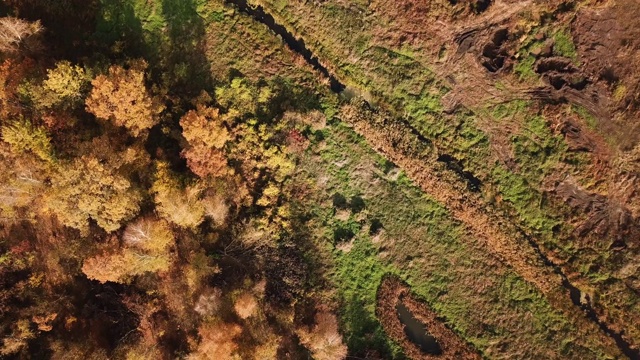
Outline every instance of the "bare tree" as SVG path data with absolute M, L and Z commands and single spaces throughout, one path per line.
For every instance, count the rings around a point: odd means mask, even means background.
M 296 330 L 302 344 L 305 345 L 312 353 L 315 360 L 341 360 L 346 358 L 347 354 L 347 348 L 338 330 L 338 322 L 336 316 L 326 309 L 322 308 L 318 312 L 315 317 L 315 325 L 309 329 L 304 327 Z
M 13 17 L 2 17 L 0 20 L 0 52 L 9 53 L 15 52 L 24 46 L 31 48 L 30 40 L 37 34 L 44 30 L 39 21 L 31 22 Z

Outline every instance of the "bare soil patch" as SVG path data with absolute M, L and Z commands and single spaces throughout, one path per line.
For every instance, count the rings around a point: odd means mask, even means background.
M 633 218 L 630 211 L 621 203 L 602 195 L 590 193 L 582 189 L 570 179 L 567 179 L 556 186 L 556 193 L 570 206 L 586 214 L 586 220 L 576 228 L 577 235 L 581 237 L 593 231 L 600 239 L 611 236 L 615 238 L 614 244 L 624 244 L 635 228 Z
M 640 109 L 640 38 L 640 8 L 637 1 L 629 0 L 609 1 L 604 7 L 586 7 L 579 12 L 571 25 L 572 34 L 575 42 L 582 70 L 588 75 L 590 80 L 599 88 L 603 95 L 612 98 L 609 107 L 612 116 L 599 124 L 603 130 L 617 139 L 621 148 L 628 148 L 637 143 L 640 138 L 640 126 L 636 120 Z

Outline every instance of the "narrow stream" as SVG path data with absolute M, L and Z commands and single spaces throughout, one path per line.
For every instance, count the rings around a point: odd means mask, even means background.
M 621 333 L 611 329 L 607 323 L 599 319 L 595 310 L 590 303 L 581 303 L 581 291 L 569 281 L 568 277 L 563 272 L 559 265 L 550 260 L 542 251 L 538 243 L 525 233 L 522 229 L 518 227 L 519 231 L 542 260 L 544 264 L 552 268 L 556 274 L 560 276 L 562 280 L 562 286 L 566 288 L 569 292 L 570 298 L 572 303 L 582 309 L 587 318 L 595 322 L 604 333 L 613 339 L 620 350 L 628 357 L 633 360 L 640 359 L 640 352 L 631 348 L 631 344 L 623 338 Z
M 259 22 L 265 24 L 268 28 L 281 37 L 290 49 L 300 54 L 314 69 L 318 71 L 330 80 L 330 85 L 332 92 L 339 93 L 345 89 L 345 85 L 341 83 L 338 79 L 329 72 L 329 70 L 320 63 L 318 58 L 307 48 L 303 39 L 298 39 L 283 26 L 275 22 L 274 18 L 264 10 L 262 6 L 252 6 L 248 4 L 247 0 L 225 0 L 226 3 L 235 5 L 241 11 L 249 15 Z
M 461 161 L 452 156 L 448 154 L 442 154 L 438 156 L 437 161 L 440 162 L 445 163 L 448 169 L 455 172 L 460 178 L 466 181 L 468 190 L 474 192 L 479 192 L 482 184 L 481 180 L 473 175 L 472 173 L 464 169 Z
M 248 4 L 247 0 L 225 0 L 226 3 L 236 6 L 240 11 L 245 13 L 253 18 L 257 21 L 264 24 L 276 34 L 280 36 L 290 49 L 300 54 L 306 61 L 313 68 L 329 79 L 331 90 L 336 93 L 340 93 L 347 87 L 342 83 L 324 66 L 320 62 L 318 58 L 307 48 L 303 39 L 298 39 L 291 33 L 283 25 L 276 23 L 275 19 L 260 6 L 253 6 Z M 580 290 L 571 283 L 560 267 L 548 258 L 542 251 L 537 243 L 521 229 L 518 227 L 520 232 L 534 249 L 545 265 L 552 267 L 554 272 L 561 276 L 562 284 L 569 292 L 572 303 L 583 310 L 588 319 L 596 323 L 603 332 L 614 340 L 620 350 L 631 359 L 640 359 L 640 352 L 632 349 L 630 343 L 623 338 L 621 333 L 617 332 L 612 329 L 603 321 L 598 318 L 595 309 L 589 304 L 583 304 L 580 300 Z M 402 123 L 406 125 L 411 132 L 417 136 L 419 140 L 428 144 L 431 141 L 426 138 L 414 127 L 405 119 L 401 119 Z M 473 176 L 468 170 L 464 175 L 469 176 Z M 471 185 L 479 186 L 480 184 L 474 184 L 472 181 Z
M 410 341 L 418 346 L 421 350 L 423 352 L 434 355 L 442 355 L 442 350 L 436 339 L 428 333 L 428 331 L 425 325 L 416 319 L 409 309 L 399 300 L 396 306 L 397 314 L 400 321 L 404 326 L 404 331 Z

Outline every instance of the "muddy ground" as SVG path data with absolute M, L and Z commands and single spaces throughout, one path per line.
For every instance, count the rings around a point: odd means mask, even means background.
M 587 75 L 587 80 L 596 89 L 599 98 L 603 98 L 609 112 L 608 117 L 600 119 L 599 125 L 604 132 L 614 137 L 621 148 L 627 150 L 636 146 L 640 135 L 638 119 L 640 102 L 640 40 L 640 8 L 636 1 L 612 1 L 601 6 L 587 7 L 580 9 L 571 23 L 571 29 L 577 48 L 581 65 L 579 69 Z
M 518 159 L 511 149 L 512 136 L 522 130 L 517 121 L 497 126 L 494 118 L 482 114 L 488 104 L 498 104 L 514 100 L 531 100 L 535 105 L 532 110 L 545 115 L 550 129 L 564 138 L 570 152 L 587 154 L 588 165 L 584 167 L 559 166 L 544 179 L 541 189 L 558 208 L 568 205 L 572 210 L 564 220 L 576 228 L 570 236 L 577 246 L 595 250 L 607 245 L 624 269 L 629 269 L 638 257 L 640 225 L 640 200 L 637 189 L 640 176 L 639 126 L 640 66 L 640 8 L 636 1 L 494 1 L 480 8 L 473 2 L 428 2 L 403 0 L 399 6 L 392 6 L 389 1 L 379 0 L 374 7 L 390 19 L 387 25 L 378 29 L 379 39 L 390 46 L 413 46 L 421 49 L 425 60 L 452 90 L 442 99 L 447 113 L 463 108 L 475 110 L 479 127 L 491 137 L 492 158 L 513 171 L 518 171 Z M 628 318 L 610 313 L 610 309 L 596 303 L 600 318 L 625 336 Z M 522 81 L 515 68 L 527 57 L 531 58 L 532 79 Z M 640 290 L 638 276 L 621 270 L 625 287 L 637 294 Z M 567 31 L 575 49 L 561 49 L 568 46 L 553 36 L 559 31 Z M 590 122 L 566 111 L 567 106 L 586 109 Z M 574 281 L 582 282 L 575 270 L 566 270 Z

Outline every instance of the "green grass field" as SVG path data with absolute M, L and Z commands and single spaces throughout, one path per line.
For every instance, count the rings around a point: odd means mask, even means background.
M 401 358 L 397 346 L 387 339 L 375 317 L 375 293 L 384 273 L 394 273 L 409 283 L 415 293 L 427 302 L 449 326 L 489 357 L 504 358 L 525 358 L 558 354 L 571 358 L 613 358 L 595 339 L 571 336 L 576 330 L 571 319 L 554 309 L 538 291 L 480 246 L 461 224 L 451 219 L 446 210 L 416 188 L 404 174 L 369 149 L 363 139 L 343 124 L 335 123 L 324 130 L 325 140 L 310 148 L 301 163 L 294 181 L 313 189 L 304 215 L 309 221 L 317 246 L 328 254 L 334 268 L 330 277 L 342 307 L 341 317 L 350 350 L 363 355 L 372 346 L 394 358 Z M 335 194 L 340 194 L 347 200 L 356 195 L 364 199 L 364 209 L 357 212 L 349 209 L 349 201 L 344 205 L 334 205 Z M 336 230 L 350 228 L 354 237 L 335 239 Z

